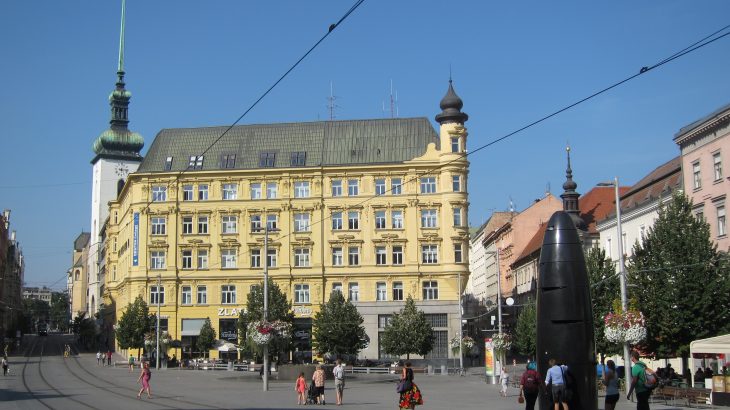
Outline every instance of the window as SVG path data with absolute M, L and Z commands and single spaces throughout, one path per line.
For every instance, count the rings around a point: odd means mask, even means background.
M 198 200 L 202 201 L 207 200 L 208 200 L 208 185 L 206 184 L 202 184 L 198 185 Z
M 251 249 L 250 252 L 250 264 L 251 268 L 259 268 L 261 265 L 261 249 L 255 248 L 257 249 Z
M 332 229 L 335 230 L 341 230 L 343 226 L 342 216 L 342 212 L 333 212 L 332 215 Z
M 197 268 L 200 269 L 207 269 L 208 267 L 208 250 L 206 249 L 199 249 L 197 252 Z
M 150 260 L 151 259 L 150 263 L 151 263 L 150 269 L 165 269 L 165 265 L 166 259 L 165 251 L 152 251 Z
M 453 208 L 453 226 L 455 227 L 459 227 L 463 226 L 462 223 L 462 209 L 457 207 L 458 208 Z
M 400 301 L 403 300 L 403 283 L 401 282 L 393 282 L 392 288 L 393 296 L 392 300 L 396 301 Z
M 463 261 L 463 255 L 462 244 L 454 244 L 454 259 L 455 263 L 462 263 Z
M 400 178 L 392 178 L 391 181 L 391 194 L 394 195 L 401 195 L 402 193 L 402 179 Z
M 423 300 L 438 300 L 438 285 L 437 281 L 423 281 Z
M 717 207 L 717 220 L 718 236 L 723 236 L 727 234 L 726 229 L 726 214 L 724 205 Z
M 459 138 L 457 137 L 451 137 L 451 152 L 456 153 L 460 151 L 459 146 Z
M 252 215 L 251 214 L 250 219 L 251 232 L 262 232 L 261 215 Z
M 166 157 L 166 158 L 164 170 L 166 171 L 170 171 L 172 169 L 173 157 L 171 156 Z
M 348 286 L 348 291 L 349 299 L 351 302 L 355 302 L 359 301 L 359 287 L 358 283 L 350 283 Z
M 452 175 L 452 188 L 453 192 L 461 192 L 461 176 L 459 175 Z
M 338 292 L 342 293 L 343 288 L 341 282 L 334 282 L 332 285 L 332 291 L 334 292 Z
M 182 250 L 181 253 L 181 257 L 182 269 L 192 269 L 192 250 Z
M 384 195 L 386 190 L 386 183 L 385 179 L 376 179 L 375 182 L 375 194 L 378 195 Z
M 207 216 L 199 216 L 198 219 L 198 234 L 208 234 L 208 225 L 209 217 Z
M 375 228 L 378 229 L 385 229 L 386 227 L 386 215 L 385 211 L 376 211 L 375 214 Z
M 233 183 L 228 183 L 230 184 L 223 184 L 222 191 L 222 199 L 225 200 L 233 200 L 237 199 L 237 184 Z
M 430 359 L 437 359 L 439 358 L 444 359 L 448 357 L 449 344 L 448 339 L 448 330 L 434 330 L 432 334 L 433 334 L 433 347 L 430 353 L 425 356 L 425 358 Z
M 192 304 L 192 290 L 191 286 L 182 286 L 181 289 L 181 304 L 186 305 Z
M 306 248 L 299 248 L 294 250 L 295 257 L 294 262 L 295 267 L 310 267 L 310 249 Z
M 397 245 L 399 246 L 393 246 L 392 251 L 392 261 L 393 265 L 402 265 L 403 263 L 403 246 Z
M 437 215 L 435 209 L 425 209 L 421 211 L 421 222 L 422 228 L 437 228 Z
M 252 200 L 259 199 L 263 198 L 262 197 L 262 184 L 260 183 L 251 183 L 250 186 L 250 196 Z
M 335 266 L 342 266 L 343 264 L 343 250 L 341 247 L 337 247 L 332 249 L 332 265 Z
M 348 214 L 348 229 L 353 230 L 358 230 L 359 228 L 359 212 L 357 211 L 349 211 Z
M 198 170 L 202 169 L 203 166 L 204 156 L 202 155 L 198 156 L 190 156 L 188 168 L 191 169 Z
M 377 265 L 384 265 L 387 263 L 386 260 L 387 259 L 386 248 L 383 246 L 379 246 L 375 248 L 376 264 Z
M 153 186 L 152 189 L 152 201 L 155 202 L 161 202 L 166 201 L 167 187 L 165 186 Z
M 300 303 L 298 304 L 306 303 L 310 303 L 309 286 L 308 284 L 294 284 L 294 303 Z
M 331 189 L 332 197 L 338 197 L 342 196 L 342 180 L 332 180 L 331 183 Z
M 192 201 L 193 199 L 193 186 L 191 185 L 184 185 L 183 188 L 183 201 Z
M 391 211 L 391 220 L 392 228 L 395 229 L 402 229 L 403 227 L 403 211 L 399 210 L 395 211 Z
M 438 249 L 437 245 L 422 245 L 422 264 L 434 264 L 438 263 L 438 257 L 437 255 Z
M 359 247 L 349 247 L 348 250 L 348 264 L 351 266 L 355 266 L 359 265 Z
M 268 182 L 266 185 L 266 190 L 267 198 L 270 199 L 276 199 L 278 195 L 278 187 L 276 182 Z
M 235 249 L 222 249 L 221 252 L 221 268 L 225 269 L 236 268 L 237 262 L 237 255 Z
M 448 318 L 447 314 L 439 313 L 434 314 L 426 314 L 426 318 L 432 328 L 443 328 L 448 327 Z
M 359 181 L 355 179 L 350 179 L 352 180 L 348 180 L 348 196 L 355 196 L 359 195 Z
M 150 305 L 163 304 L 165 303 L 164 296 L 164 286 L 160 286 L 152 285 L 154 286 L 150 286 Z
M 275 165 L 275 153 L 273 152 L 261 152 L 259 155 L 259 167 L 266 168 L 273 168 Z
M 696 189 L 700 189 L 701 187 L 701 178 L 700 163 L 696 162 L 692 164 L 693 170 L 693 188 Z
M 221 304 L 236 304 L 236 285 L 221 285 Z
M 297 198 L 308 198 L 310 195 L 310 186 L 308 181 L 297 181 L 294 185 L 294 197 Z
M 386 301 L 387 299 L 387 290 L 386 283 L 384 282 L 380 282 L 376 283 L 376 301 Z
M 232 154 L 228 153 L 226 154 L 221 154 L 220 161 L 220 168 L 226 168 L 230 169 L 235 168 L 236 154 Z
M 305 166 L 306 162 L 306 152 L 292 152 L 291 155 L 291 160 L 290 165 L 293 166 Z
M 310 229 L 310 217 L 309 213 L 295 213 L 294 218 L 295 225 L 293 230 L 296 232 L 308 232 Z
M 718 152 L 713 155 L 713 159 L 714 181 L 718 181 L 722 179 L 722 161 L 720 153 Z
M 436 193 L 436 178 L 434 177 L 422 177 L 420 180 L 420 193 L 423 194 L 427 194 Z
M 199 304 L 207 304 L 207 286 L 202 285 L 197 287 L 197 296 L 196 303 Z
M 268 249 L 267 252 L 267 261 L 268 267 L 276 267 L 277 265 L 277 258 L 276 249 Z
M 231 215 L 223 215 L 222 218 L 222 234 L 233 234 L 237 233 L 237 216 Z
M 380 314 L 382 315 L 378 315 L 378 327 L 379 329 L 383 329 L 392 324 L 392 315 L 388 314 Z
M 151 234 L 154 235 L 165 235 L 166 231 L 166 218 L 162 217 L 155 217 L 151 218 Z
M 266 221 L 267 227 L 269 231 L 272 231 L 277 229 L 277 215 L 273 214 L 270 214 L 266 216 Z

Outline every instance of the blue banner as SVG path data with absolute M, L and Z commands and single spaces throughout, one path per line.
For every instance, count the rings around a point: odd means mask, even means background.
M 134 213 L 133 218 L 133 257 L 132 266 L 139 266 L 139 213 Z

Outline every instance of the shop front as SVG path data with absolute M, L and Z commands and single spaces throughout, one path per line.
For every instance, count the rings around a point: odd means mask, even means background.
M 238 354 L 238 350 L 236 347 L 238 344 L 238 335 L 237 331 L 238 319 L 225 318 L 227 319 L 219 319 L 218 327 L 219 341 L 217 347 L 219 358 L 228 361 L 235 361 L 239 360 Z

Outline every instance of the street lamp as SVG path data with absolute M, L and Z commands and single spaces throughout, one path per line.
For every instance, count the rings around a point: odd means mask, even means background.
M 264 234 L 264 273 L 263 306 L 263 320 L 265 323 L 268 319 L 268 264 L 269 266 L 268 257 L 268 236 L 269 232 L 278 232 L 279 230 L 275 228 L 273 229 L 269 228 L 268 223 L 265 223 L 263 228 Z M 268 344 L 264 344 L 263 349 L 263 366 L 264 368 L 262 373 L 263 383 L 263 391 L 268 391 L 269 381 L 269 369 L 268 348 Z M 259 227 L 257 231 L 262 230 Z
M 598 183 L 597 186 L 613 186 L 615 191 L 616 214 L 617 236 L 617 240 L 619 259 L 619 269 L 620 289 L 622 310 L 625 314 L 627 310 L 627 289 L 625 263 L 623 247 L 623 235 L 621 223 L 621 213 L 618 177 L 615 177 L 613 182 L 606 182 Z M 630 351 L 628 342 L 624 342 L 623 347 L 625 378 L 627 381 L 630 374 L 631 362 Z M 627 395 L 630 388 L 630 382 L 624 383 Z

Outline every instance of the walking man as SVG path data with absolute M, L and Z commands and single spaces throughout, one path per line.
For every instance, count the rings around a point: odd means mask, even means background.
M 6 376 L 8 372 L 8 361 L 6 356 L 4 356 L 2 360 L 3 376 Z
M 343 394 L 345 385 L 345 366 L 340 359 L 336 359 L 336 365 L 333 370 L 333 374 L 335 379 L 336 397 L 336 405 L 342 405 Z
M 107 360 L 107 366 L 111 366 L 112 364 L 112 354 L 111 350 L 108 350 L 106 354 Z
M 97 365 L 102 365 L 102 355 L 100 351 L 98 351 L 96 355 L 97 361 Z
M 632 393 L 636 390 L 637 410 L 649 410 L 649 397 L 651 392 L 645 385 L 646 376 L 645 371 L 647 367 L 645 363 L 641 362 L 639 354 L 637 351 L 631 351 L 631 361 L 633 365 L 631 368 L 631 386 L 626 399 L 631 400 Z
M 552 385 L 552 397 L 554 410 L 559 410 L 562 403 L 562 405 L 564 410 L 569 410 L 568 402 L 563 400 L 565 400 L 565 378 L 563 377 L 564 373 L 567 369 L 567 367 L 562 365 L 557 364 L 556 359 L 552 358 L 549 361 L 550 368 L 548 369 L 545 382 Z

